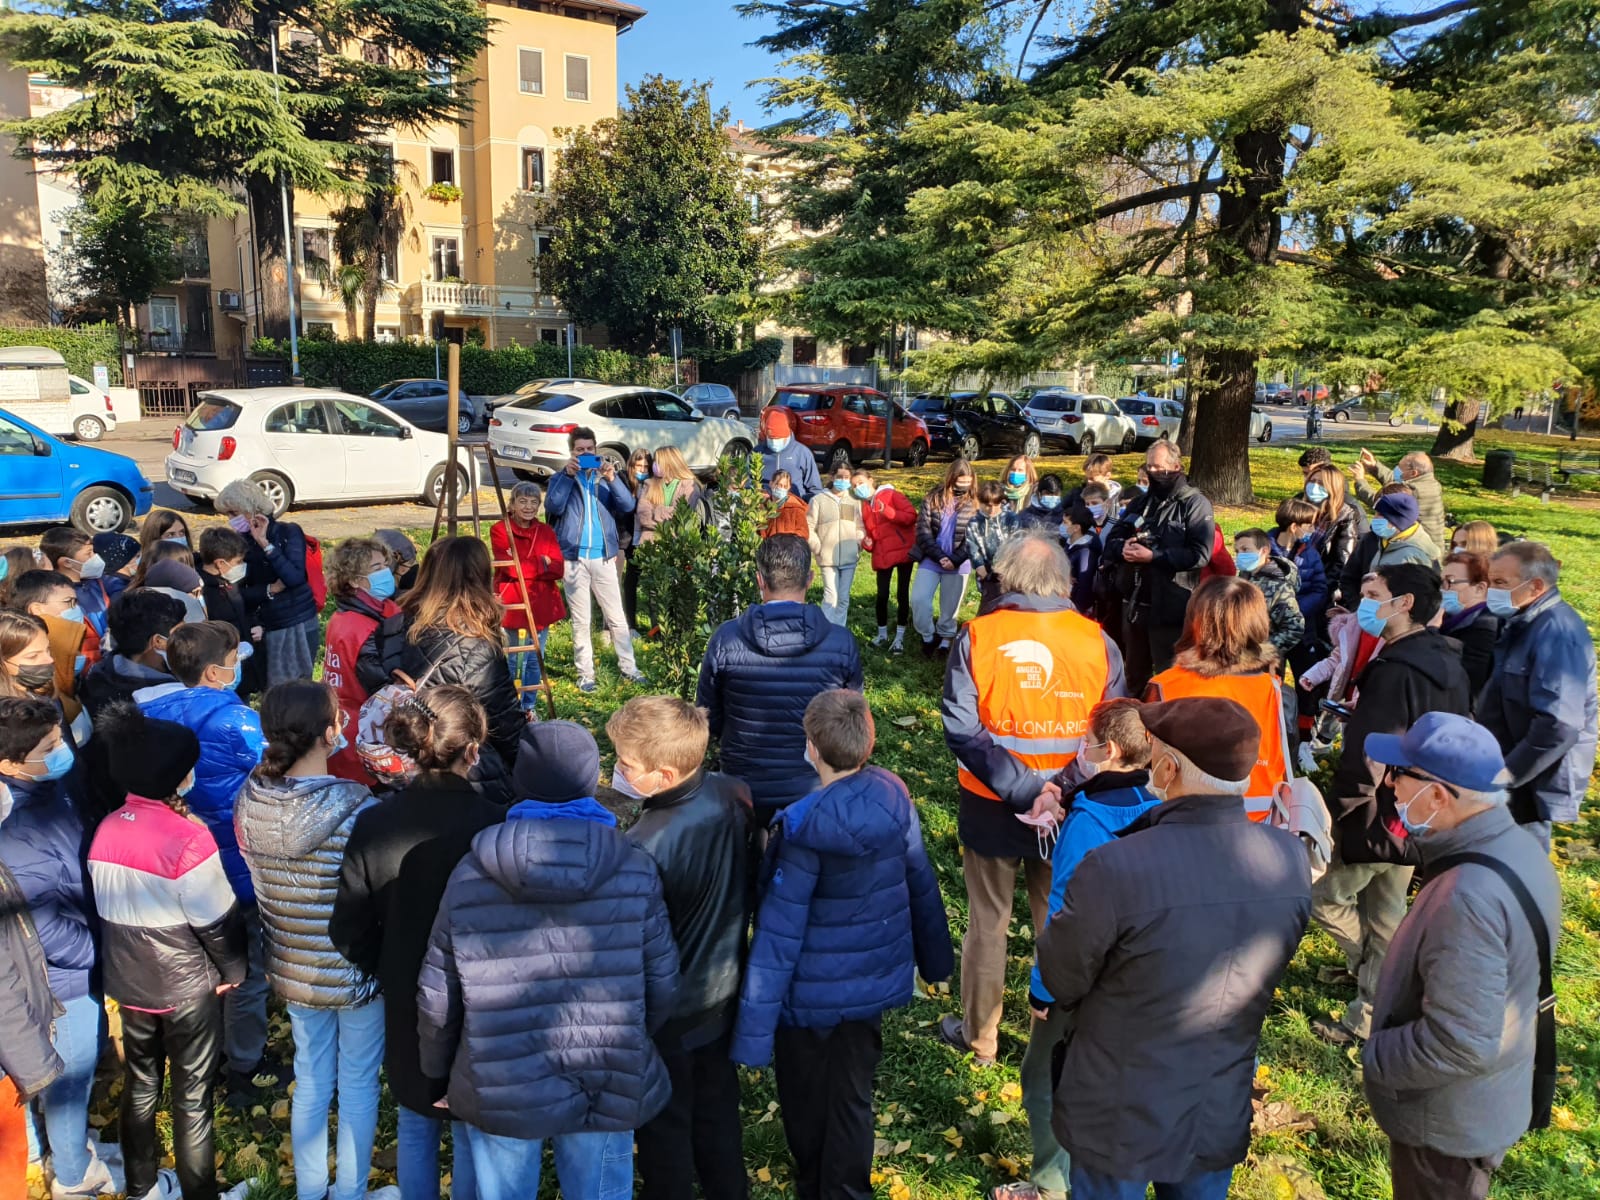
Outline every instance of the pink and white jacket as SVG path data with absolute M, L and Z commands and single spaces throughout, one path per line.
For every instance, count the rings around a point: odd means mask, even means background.
M 198 819 L 182 816 L 161 801 L 131 795 L 97 829 L 88 855 L 96 906 L 102 921 L 102 961 L 106 992 L 124 1006 L 151 1012 L 171 1011 L 213 995 L 219 983 L 241 983 L 246 972 L 246 948 L 243 924 L 212 833 Z

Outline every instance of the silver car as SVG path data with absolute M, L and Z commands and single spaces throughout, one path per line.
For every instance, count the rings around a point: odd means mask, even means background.
M 699 412 L 711 417 L 737 419 L 741 416 L 737 396 L 728 386 L 716 383 L 698 383 L 684 388 L 680 395 Z

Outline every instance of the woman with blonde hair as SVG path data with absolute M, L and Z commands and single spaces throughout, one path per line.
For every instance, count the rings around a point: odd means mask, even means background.
M 1456 527 L 1452 534 L 1449 553 L 1463 552 L 1490 557 L 1497 553 L 1500 547 L 1500 540 L 1497 530 L 1490 522 L 1482 520 L 1474 520 Z
M 1027 509 L 1032 501 L 1038 481 L 1038 476 L 1033 460 L 1024 455 L 1018 455 L 1011 460 L 1001 481 L 1007 503 L 1014 513 L 1020 514 Z
M 939 486 L 928 493 L 919 511 L 915 534 L 915 554 L 919 564 L 913 583 L 911 600 L 914 624 L 922 638 L 925 658 L 947 650 L 957 631 L 956 617 L 972 570 L 967 543 L 967 527 L 977 511 L 972 467 L 965 459 L 957 458 L 950 464 Z M 939 599 L 938 620 L 934 615 L 934 595 Z
M 1334 591 L 1333 600 L 1338 601 L 1338 581 L 1345 567 L 1368 528 L 1367 521 L 1357 503 L 1348 497 L 1345 476 L 1329 462 L 1315 467 L 1305 478 L 1305 498 L 1317 508 L 1312 543 L 1321 556 L 1327 577 Z
M 457 684 L 468 688 L 484 706 L 489 722 L 489 743 L 506 766 L 515 762 L 519 735 L 532 714 L 525 714 L 514 685 L 501 637 L 502 606 L 495 593 L 489 551 L 481 541 L 469 536 L 446 537 L 432 544 L 423 557 L 416 585 L 401 604 L 408 620 L 407 643 L 401 668 L 414 680 L 432 685 Z
M 635 545 L 642 545 L 654 540 L 657 528 L 670 518 L 680 504 L 695 502 L 700 492 L 698 481 L 679 450 L 671 446 L 662 446 L 654 452 L 651 469 L 652 476 L 639 491 L 635 509 L 637 534 Z
M 1272 645 L 1269 615 L 1263 592 L 1244 578 L 1218 576 L 1205 581 L 1194 590 L 1187 606 L 1184 630 L 1176 646 L 1175 665 L 1151 678 L 1145 700 L 1164 701 L 1197 696 L 1232 699 L 1251 712 L 1261 730 L 1261 745 L 1243 804 L 1252 821 L 1265 820 L 1276 785 L 1288 779 L 1288 727 L 1293 717 L 1285 711 L 1284 693 L 1277 674 L 1277 654 Z
M 348 538 L 338 544 L 330 555 L 327 575 L 336 610 L 326 629 L 322 679 L 336 690 L 346 722 L 354 729 L 365 701 L 388 682 L 392 672 L 400 667 L 405 647 L 405 616 L 393 599 L 397 587 L 388 548 L 372 538 Z M 338 750 L 329 760 L 331 774 L 371 786 L 376 782 L 365 769 L 353 745 Z

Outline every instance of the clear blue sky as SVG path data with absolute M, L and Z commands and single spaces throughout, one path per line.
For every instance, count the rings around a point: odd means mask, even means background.
M 619 76 L 622 85 L 635 83 L 647 75 L 661 73 L 672 79 L 711 81 L 713 106 L 730 108 L 730 120 L 743 119 L 747 125 L 760 126 L 769 120 L 760 104 L 762 89 L 745 86 L 748 81 L 777 73 L 777 59 L 748 44 L 765 32 L 765 24 L 741 18 L 731 3 L 720 0 L 636 0 L 649 14 L 618 40 Z

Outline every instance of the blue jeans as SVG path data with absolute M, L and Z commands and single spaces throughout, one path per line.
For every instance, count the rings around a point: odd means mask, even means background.
M 402 1105 L 398 1107 L 397 1134 L 397 1180 L 402 1200 L 439 1200 L 441 1175 L 439 1161 L 440 1144 L 445 1122 L 413 1111 Z M 450 1200 L 475 1200 L 473 1161 L 467 1139 L 467 1125 L 455 1120 L 451 1123 L 453 1151 L 451 1167 Z
M 539 654 L 529 653 L 510 656 L 515 664 L 514 672 L 520 679 L 523 689 L 521 696 L 522 705 L 526 710 L 535 707 L 537 702 L 537 693 L 533 690 L 542 683 L 540 661 L 545 649 L 548 629 L 538 631 Z M 510 646 L 520 646 L 532 644 L 529 631 L 525 629 L 510 629 L 505 632 Z
M 336 1084 L 340 1102 L 336 1155 L 337 1176 L 330 1200 L 365 1200 L 378 1116 L 380 1077 L 384 1046 L 384 1004 L 381 997 L 359 1007 L 314 1008 L 287 1005 L 294 1040 L 296 1085 L 291 1106 L 291 1133 L 298 1200 L 323 1200 L 329 1183 L 327 1163 L 329 1112 Z
M 560 1191 L 565 1200 L 631 1200 L 633 1193 L 633 1134 L 629 1132 L 567 1134 L 551 1138 Z M 489 1134 L 469 1125 L 466 1135 L 472 1154 L 478 1200 L 524 1200 L 538 1193 L 543 1139 L 520 1139 Z
M 53 1044 L 65 1070 L 34 1103 L 43 1130 L 36 1129 L 34 1109 L 30 1107 L 28 1132 L 31 1148 L 42 1158 L 46 1145 L 51 1155 L 54 1175 L 64 1189 L 82 1184 L 92 1158 L 88 1145 L 88 1106 L 100 1050 L 103 1015 L 101 1000 L 89 994 L 64 1003 L 65 1012 L 55 1020 Z
M 1117 1179 L 1088 1169 L 1074 1162 L 1070 1174 L 1070 1193 L 1073 1200 L 1144 1200 L 1148 1183 Z M 1176 1182 L 1154 1182 L 1156 1200 L 1227 1200 L 1233 1167 L 1221 1171 L 1196 1174 Z

